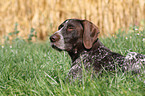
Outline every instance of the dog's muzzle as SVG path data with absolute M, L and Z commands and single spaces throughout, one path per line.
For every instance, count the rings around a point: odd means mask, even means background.
M 60 30 L 56 32 L 51 36 L 50 37 L 51 45 L 54 49 L 61 50 L 65 50 L 64 38 L 63 37 Z

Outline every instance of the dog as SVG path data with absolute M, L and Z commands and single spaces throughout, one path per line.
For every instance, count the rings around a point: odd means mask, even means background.
M 130 52 L 126 57 L 120 54 L 113 52 L 104 46 L 101 42 L 98 37 L 98 35 L 100 32 L 97 26 L 96 26 L 91 22 L 87 20 L 73 19 L 67 19 L 58 27 L 58 31 L 56 32 L 51 36 L 50 37 L 51 46 L 55 49 L 61 51 L 67 51 L 70 56 L 72 61 L 71 68 L 68 74 L 67 78 L 71 79 L 82 78 L 82 74 L 83 68 L 87 71 L 89 71 L 91 68 L 97 73 L 101 72 L 102 69 L 104 69 L 108 71 L 112 71 L 117 70 L 116 67 L 117 66 L 122 69 L 123 72 L 127 71 L 131 71 L 135 73 L 140 73 L 142 68 L 143 69 L 145 73 L 144 66 L 145 68 L 145 55 L 140 54 L 135 52 Z

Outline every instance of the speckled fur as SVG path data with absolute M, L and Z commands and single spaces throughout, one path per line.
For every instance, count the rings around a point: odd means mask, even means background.
M 118 67 L 122 69 L 123 72 L 128 71 L 130 71 L 134 73 L 140 73 L 143 68 L 144 70 L 145 62 L 145 55 L 139 54 L 135 52 L 132 52 L 128 53 L 126 57 L 121 55 L 117 53 L 112 52 L 105 47 L 103 46 L 99 46 L 99 48 L 90 52 L 83 52 L 80 56 L 79 58 L 78 58 L 73 62 L 67 78 L 72 78 L 74 79 L 79 78 L 79 80 L 82 76 L 82 63 L 83 65 L 86 70 L 90 70 L 92 67 L 95 71 L 95 73 L 99 73 L 102 69 L 104 69 L 108 71 L 117 71 L 118 69 Z

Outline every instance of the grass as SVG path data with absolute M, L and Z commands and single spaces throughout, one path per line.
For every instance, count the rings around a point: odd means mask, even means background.
M 0 96 L 8 96 L 20 95 L 25 96 L 29 95 L 32 96 L 36 95 L 49 96 L 55 95 L 62 96 L 69 96 L 73 95 L 80 96 L 145 96 L 145 79 L 143 76 L 139 78 L 135 75 L 119 73 L 111 74 L 113 73 L 106 73 L 102 76 L 96 76 L 92 79 L 89 75 L 85 75 L 81 82 L 78 81 L 70 83 L 71 82 L 65 82 L 65 78 L 70 68 L 71 60 L 66 52 L 58 52 L 50 47 L 49 41 L 41 43 L 42 42 L 36 43 L 26 42 L 23 40 L 17 40 L 11 45 L 7 43 L 0 46 Z M 133 51 L 140 53 L 145 54 L 145 31 L 131 30 L 133 31 L 126 34 L 123 32 L 119 32 L 115 35 L 113 37 L 109 37 L 101 38 L 101 40 L 105 46 L 109 48 L 113 51 L 126 55 L 128 52 Z

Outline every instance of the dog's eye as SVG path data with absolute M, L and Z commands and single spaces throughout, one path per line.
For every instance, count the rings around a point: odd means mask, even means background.
M 73 26 L 69 26 L 67 29 L 67 31 L 71 31 L 75 29 L 74 28 Z

